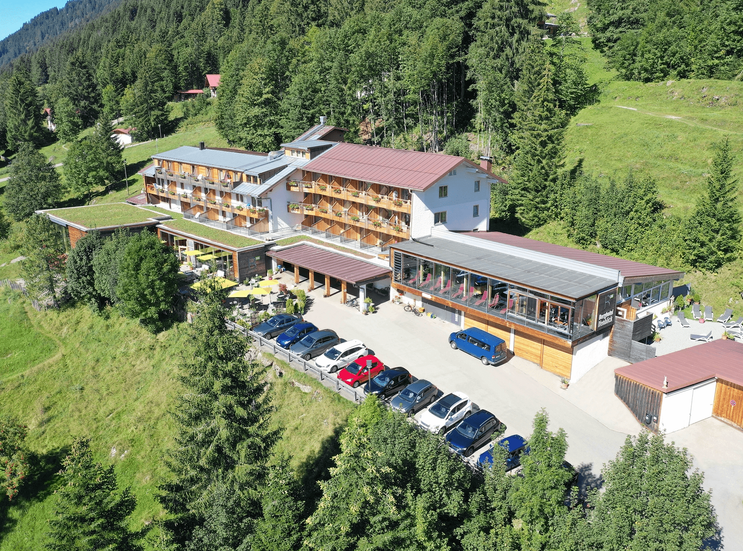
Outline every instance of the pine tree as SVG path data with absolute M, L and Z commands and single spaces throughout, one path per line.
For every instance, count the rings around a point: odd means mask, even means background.
M 5 189 L 5 209 L 14 221 L 22 221 L 32 216 L 37 210 L 53 208 L 61 197 L 62 191 L 59 175 L 55 168 L 45 160 L 44 156 L 29 143 L 24 143 L 20 148 L 10 169 L 10 177 Z
M 6 138 L 7 146 L 11 149 L 17 151 L 23 143 L 28 143 L 36 146 L 40 145 L 43 137 L 42 126 L 42 114 L 41 103 L 38 97 L 36 88 L 33 84 L 27 71 L 19 66 L 13 73 L 9 80 L 7 89 L 5 93 L 5 105 L 4 103 Z
M 74 107 L 76 113 L 84 127 L 88 127 L 95 121 L 99 114 L 101 106 L 101 96 L 86 54 L 79 50 L 68 59 L 61 85 L 62 97 L 68 99 Z
M 704 270 L 713 271 L 737 258 L 740 249 L 741 235 L 741 216 L 737 200 L 738 182 L 732 175 L 734 160 L 728 138 L 725 138 L 717 147 L 703 197 L 698 202 L 695 210 L 688 222 L 686 242 L 686 259 L 694 267 Z
M 119 297 L 117 292 L 119 279 L 119 267 L 123 259 L 126 248 L 131 236 L 126 230 L 118 229 L 113 235 L 106 239 L 102 247 L 95 255 L 93 259 L 94 279 L 94 283 L 96 291 L 101 297 L 111 305 L 119 304 Z
M 70 147 L 64 169 L 65 178 L 68 189 L 87 200 L 93 190 L 119 181 L 123 164 L 122 150 L 118 143 L 112 138 L 112 126 L 110 122 L 101 119 L 97 124 L 93 134 L 73 143 Z
M 279 124 L 278 120 L 279 102 L 275 86 L 271 79 L 269 63 L 267 59 L 259 57 L 249 64 L 244 74 L 240 89 L 237 95 L 236 114 L 237 123 L 239 127 L 239 144 L 243 147 L 257 151 L 271 151 L 278 146 L 280 139 L 278 132 Z
M 77 241 L 75 248 L 69 254 L 66 265 L 67 290 L 75 300 L 87 303 L 96 310 L 101 306 L 102 298 L 95 288 L 95 277 L 93 263 L 96 254 L 100 251 L 104 244 L 104 239 L 98 231 L 91 231 Z
M 56 132 L 59 139 L 64 142 L 70 142 L 76 139 L 83 126 L 83 122 L 76 107 L 68 97 L 63 97 L 55 102 L 53 113 L 56 126 Z
M 280 432 L 269 427 L 272 410 L 269 387 L 265 379 L 266 367 L 245 358 L 249 343 L 241 333 L 228 329 L 224 322 L 229 313 L 222 303 L 227 294 L 209 281 L 200 297 L 197 313 L 189 329 L 191 348 L 185 356 L 180 378 L 185 391 L 178 399 L 174 413 L 177 430 L 175 445 L 166 458 L 166 463 L 172 474 L 172 481 L 161 485 L 159 499 L 170 515 L 166 528 L 175 544 L 184 545 L 193 541 L 196 548 L 214 549 L 224 544 L 229 546 L 248 537 L 251 532 L 251 524 L 262 516 L 259 490 L 264 487 L 268 462 Z M 219 527 L 220 541 L 197 546 L 213 528 Z
M 172 99 L 173 87 L 173 80 L 170 63 L 170 56 L 167 50 L 161 45 L 155 45 L 148 53 L 140 70 L 135 84 L 127 88 L 121 101 L 122 112 L 128 117 L 129 124 L 136 128 L 135 135 L 140 139 L 157 138 L 168 121 L 168 102 Z
M 516 127 L 514 139 L 517 149 L 515 156 L 513 172 L 510 182 L 516 216 L 526 228 L 535 228 L 558 216 L 554 193 L 560 170 L 564 163 L 564 133 L 567 122 L 563 112 L 558 107 L 552 80 L 552 68 L 548 63 L 540 70 L 541 76 L 538 86 L 528 101 L 522 101 L 522 106 L 515 115 Z
M 81 439 L 74 442 L 70 452 L 63 462 L 63 469 L 60 474 L 63 482 L 60 489 L 56 491 L 56 506 L 53 518 L 49 522 L 50 527 L 49 538 L 46 548 L 50 551 L 67 551 L 71 549 L 83 551 L 112 550 L 121 551 L 135 551 L 140 549 L 135 536 L 127 528 L 128 518 L 136 506 L 136 499 L 128 488 L 119 493 L 113 466 L 106 467 L 94 462 L 88 439 Z

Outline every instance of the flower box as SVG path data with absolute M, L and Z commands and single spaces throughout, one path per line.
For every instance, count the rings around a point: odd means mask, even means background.
M 372 222 L 372 223 L 374 227 L 381 227 L 381 222 L 375 221 Z
M 321 191 L 325 191 L 327 190 L 327 186 L 325 185 L 321 185 L 319 186 L 318 186 Z
M 313 184 L 311 183 L 305 183 L 304 182 L 303 187 L 307 189 L 311 189 L 313 186 Z
M 239 211 L 242 211 L 243 209 L 243 207 L 241 206 L 236 206 L 235 209 Z
M 403 229 L 399 226 L 393 226 L 393 230 L 399 232 L 403 231 L 401 230 Z
M 326 214 L 328 211 L 328 209 L 324 208 L 320 208 L 319 210 L 318 208 L 319 212 Z
M 372 197 L 373 201 L 377 203 L 381 201 L 381 198 L 379 197 Z
M 332 191 L 337 194 L 341 194 L 342 190 L 340 189 L 335 189 Z
M 208 200 L 208 203 L 213 205 L 217 203 L 216 202 L 215 200 Z
M 360 193 L 358 192 L 352 192 L 352 196 L 355 197 L 359 197 L 360 195 Z
M 171 195 L 176 195 L 176 192 L 174 191 L 169 191 L 168 193 Z
M 357 222 L 361 219 L 357 216 L 351 216 L 351 220 Z
M 223 207 L 226 208 L 230 208 L 230 204 L 223 204 Z
M 314 208 L 314 206 L 312 205 L 304 205 L 304 210 L 308 211 L 312 211 Z
M 336 215 L 334 216 L 340 217 L 344 214 L 343 213 L 342 211 L 337 211 L 333 213 Z
M 398 207 L 401 207 L 403 205 L 403 201 L 401 200 L 396 200 L 395 202 L 394 200 L 394 205 Z

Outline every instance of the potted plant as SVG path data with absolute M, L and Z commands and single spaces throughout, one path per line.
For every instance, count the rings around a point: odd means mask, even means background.
M 319 212 L 323 213 L 327 213 L 328 211 L 328 209 L 326 208 L 318 208 Z
M 327 186 L 325 185 L 320 185 L 318 186 L 321 191 L 325 191 L 327 190 Z
M 660 342 L 662 339 L 661 335 L 659 333 L 655 333 L 653 337 L 654 342 Z
M 314 184 L 305 182 L 303 185 L 303 187 L 307 189 L 311 189 L 313 185 Z
M 360 195 L 361 194 L 357 191 L 353 191 L 355 192 L 352 192 L 352 196 L 355 197 L 359 197 Z
M 169 194 L 172 195 L 176 195 L 176 192 L 171 190 L 170 192 L 169 190 Z
M 339 188 L 335 188 L 333 191 L 335 192 L 333 193 L 339 194 L 343 191 Z
M 230 204 L 226 203 L 224 203 L 223 206 L 225 208 L 230 208 Z
M 289 209 L 293 211 L 298 210 L 299 210 L 299 205 L 296 203 L 293 203 L 289 204 Z
M 208 200 L 208 203 L 213 205 L 216 204 L 216 200 Z
M 237 209 L 235 210 L 242 211 L 243 209 L 243 207 L 238 205 L 239 206 L 234 207 Z
M 381 222 L 377 221 L 373 221 L 372 223 L 374 227 L 381 227 Z
M 314 209 L 314 205 L 305 204 L 304 207 L 305 210 L 308 211 L 312 211 Z
M 372 299 L 370 297 L 366 297 L 364 301 L 365 305 L 364 314 L 373 313 L 375 312 Z
M 374 202 L 378 203 L 379 202 L 381 201 L 381 197 L 376 196 L 372 198 Z
M 560 385 L 562 389 L 567 389 L 569 386 L 569 381 L 567 378 L 563 377 L 561 379 L 561 385 Z
M 402 228 L 399 226 L 393 226 L 393 230 L 398 232 L 402 231 Z
M 357 222 L 359 221 L 359 217 L 354 215 L 355 216 L 351 216 L 351 220 Z
M 403 201 L 401 200 L 395 200 L 394 203 L 395 206 L 400 207 L 403 205 Z

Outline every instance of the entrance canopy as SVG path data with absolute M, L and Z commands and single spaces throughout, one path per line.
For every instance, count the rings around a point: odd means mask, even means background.
M 356 285 L 390 276 L 391 272 L 389 267 L 379 265 L 309 244 L 304 243 L 281 249 L 275 249 L 267 252 L 267 255 L 272 257 L 279 261 L 320 273 L 339 280 Z

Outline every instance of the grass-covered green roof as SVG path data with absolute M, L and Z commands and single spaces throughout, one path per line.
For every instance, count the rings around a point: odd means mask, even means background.
M 55 209 L 45 211 L 50 215 L 70 223 L 90 229 L 140 223 L 146 222 L 151 218 L 160 216 L 162 214 L 124 203 L 107 204 Z
M 195 222 L 183 219 L 177 220 L 170 220 L 163 222 L 164 226 L 214 242 L 219 243 L 235 248 L 247 247 L 253 245 L 260 244 L 260 241 L 241 236 L 230 232 L 218 229 Z

